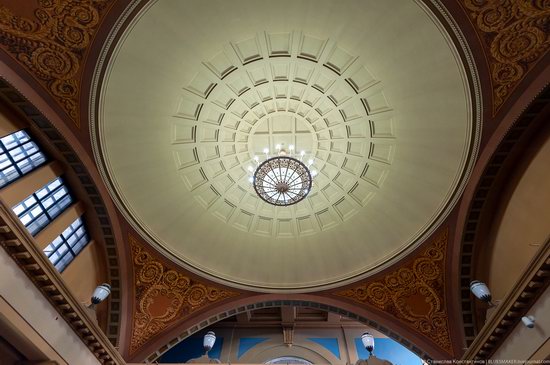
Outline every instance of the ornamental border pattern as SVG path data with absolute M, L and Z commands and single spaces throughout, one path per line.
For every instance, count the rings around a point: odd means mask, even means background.
M 175 269 L 170 268 L 144 249 L 133 236 L 129 235 L 134 271 L 135 298 L 132 331 L 130 343 L 130 354 L 134 353 L 149 340 L 175 323 L 190 316 L 195 312 L 222 300 L 238 296 L 239 293 L 204 284 L 191 278 Z M 158 297 L 170 300 L 170 305 L 161 313 L 151 313 L 150 308 Z
M 80 108 L 79 101 L 81 86 L 80 76 L 86 52 L 105 13 L 110 5 L 108 0 L 38 0 L 38 8 L 34 10 L 34 19 L 17 16 L 7 7 L 0 5 L 0 46 L 31 73 L 34 77 L 54 98 L 75 124 L 80 128 L 79 112 Z
M 445 261 L 448 236 L 448 229 L 444 229 L 424 251 L 411 262 L 375 281 L 365 283 L 333 294 L 339 297 L 344 297 L 361 304 L 368 304 L 398 319 L 399 321 L 433 341 L 436 345 L 448 353 L 453 354 L 445 296 Z M 417 313 L 409 301 L 422 297 L 429 308 L 426 313 Z
M 461 0 L 460 3 L 473 25 L 484 48 L 489 67 L 493 100 L 492 115 L 495 116 L 507 99 L 531 69 L 546 55 L 550 45 L 550 34 L 546 31 L 550 25 L 550 7 L 544 4 L 543 0 L 524 1 L 504 0 L 481 1 L 477 0 Z

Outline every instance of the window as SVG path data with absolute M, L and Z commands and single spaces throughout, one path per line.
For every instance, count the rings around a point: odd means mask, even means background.
M 0 188 L 6 185 L 10 182 L 31 171 L 45 162 L 46 158 L 35 143 L 33 142 L 25 131 L 21 130 L 6 136 L 0 139 Z
M 35 235 L 72 203 L 72 198 L 69 193 L 61 178 L 56 178 L 45 186 L 37 191 L 17 205 L 12 208 L 14 212 L 32 235 Z
M 78 218 L 45 248 L 44 252 L 49 259 L 59 272 L 62 272 L 86 245 L 90 241 L 83 222 L 81 218 Z

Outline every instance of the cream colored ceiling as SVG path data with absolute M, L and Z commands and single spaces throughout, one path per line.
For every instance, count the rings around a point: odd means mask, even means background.
M 258 290 L 311 290 L 340 284 L 372 273 L 395 261 L 425 238 L 450 209 L 472 160 L 478 126 L 473 119 L 473 103 L 456 50 L 426 8 L 413 1 L 358 0 L 336 1 L 159 1 L 149 3 L 125 32 L 109 62 L 100 97 L 100 110 L 96 125 L 100 138 L 95 147 L 104 160 L 103 173 L 116 201 L 135 228 L 166 255 L 191 270 L 223 283 Z M 276 207 L 259 200 L 247 178 L 253 156 L 265 158 L 262 151 L 267 146 L 273 151 L 276 144 L 294 145 L 315 160 L 313 168 L 320 172 L 307 199 L 291 207 Z

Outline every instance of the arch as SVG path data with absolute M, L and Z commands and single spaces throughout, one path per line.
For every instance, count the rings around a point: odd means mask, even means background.
M 502 190 L 503 186 L 499 180 L 502 174 L 512 171 L 515 167 L 513 163 L 517 157 L 517 150 L 524 148 L 529 142 L 529 138 L 545 123 L 544 116 L 548 114 L 548 107 L 550 100 L 550 86 L 546 85 L 550 71 L 549 66 L 530 86 L 510 109 L 505 117 L 503 117 L 495 132 L 487 142 L 474 170 L 471 180 L 466 189 L 458 211 L 457 227 L 453 241 L 452 254 L 452 281 L 451 303 L 461 303 L 454 313 L 461 314 L 461 318 L 456 318 L 457 322 L 463 321 L 463 333 L 465 340 L 465 345 L 469 346 L 477 335 L 480 326 L 476 317 L 476 303 L 470 293 L 469 284 L 476 274 L 476 265 L 481 245 L 489 233 L 486 226 L 490 223 L 489 218 L 496 213 L 497 205 L 494 198 Z
M 104 239 L 107 273 L 112 289 L 108 310 L 108 320 L 106 334 L 110 341 L 116 346 L 119 341 L 119 330 L 121 323 L 120 311 L 128 302 L 127 297 L 121 287 L 127 286 L 126 276 L 120 274 L 128 272 L 127 267 L 126 254 L 118 254 L 125 251 L 120 226 L 116 212 L 104 187 L 93 162 L 76 136 L 65 123 L 62 118 L 35 89 L 14 70 L 10 68 L 0 59 L 0 68 L 4 71 L 0 81 L 0 94 L 5 102 L 23 115 L 33 130 L 37 131 L 41 140 L 57 155 L 56 157 L 72 170 L 71 174 L 76 176 L 75 182 L 81 187 L 94 210 L 89 209 L 89 214 L 94 216 Z
M 294 346 L 291 348 L 286 347 L 283 345 L 279 345 L 268 348 L 257 354 L 255 363 L 261 363 L 273 365 L 278 364 L 285 364 L 312 365 L 316 363 L 330 363 L 330 361 L 314 350 L 301 346 Z M 271 358 L 270 360 L 259 360 L 270 357 L 270 351 L 276 351 L 280 348 L 286 348 L 287 356 L 279 356 L 275 358 Z
M 286 306 L 304 307 L 322 310 L 351 318 L 372 328 L 386 335 L 411 351 L 422 359 L 430 359 L 434 357 L 439 359 L 450 358 L 450 355 L 437 347 L 430 341 L 405 327 L 385 313 L 375 313 L 367 308 L 328 296 L 307 294 L 260 294 L 234 300 L 221 305 L 209 311 L 204 312 L 176 326 L 148 344 L 134 354 L 126 361 L 133 362 L 154 362 L 163 354 L 177 344 L 193 334 L 217 322 L 237 314 L 256 309 Z

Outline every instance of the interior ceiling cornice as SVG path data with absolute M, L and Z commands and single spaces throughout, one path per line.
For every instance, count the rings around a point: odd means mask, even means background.
M 424 356 L 454 356 L 463 350 L 456 348 L 450 331 L 454 328 L 449 321 L 453 318 L 449 313 L 448 290 L 446 263 L 448 255 L 449 227 L 441 229 L 412 256 L 381 274 L 343 289 L 316 293 L 311 295 L 287 294 L 283 296 L 236 291 L 230 288 L 209 284 L 186 271 L 171 264 L 133 234 L 129 234 L 128 239 L 132 248 L 133 274 L 135 292 L 131 317 L 131 341 L 127 346 L 126 358 L 140 362 L 144 357 L 157 359 L 160 355 L 193 333 L 232 315 L 255 308 L 285 305 L 285 301 L 302 302 L 302 306 L 310 307 L 308 300 L 318 301 L 314 307 L 331 311 L 355 319 L 396 338 L 402 338 L 404 346 Z M 169 297 L 177 280 L 166 280 L 168 276 L 179 277 L 185 284 L 190 279 L 190 286 L 178 289 L 173 297 Z
M 476 181 L 475 189 L 472 193 L 472 200 L 468 207 L 460 241 L 456 243 L 460 249 L 460 298 L 466 343 L 468 346 L 472 343 L 478 334 L 482 324 L 479 318 L 471 314 L 478 313 L 479 303 L 470 295 L 469 284 L 472 280 L 482 278 L 487 273 L 479 267 L 485 267 L 480 255 L 481 248 L 487 240 L 487 232 L 483 228 L 492 226 L 494 217 L 499 217 L 498 204 L 499 198 L 507 185 L 502 181 L 508 181 L 509 177 L 522 162 L 523 158 L 530 158 L 527 151 L 535 146 L 538 138 L 544 134 L 544 127 L 548 118 L 550 101 L 550 89 L 548 85 L 532 100 L 528 107 L 511 123 L 509 128 L 498 144 L 491 158 Z
M 459 2 L 468 16 L 481 42 L 490 71 L 492 95 L 492 112 L 493 116 L 499 111 L 518 85 L 546 54 L 550 46 L 550 36 L 547 30 L 550 17 L 550 8 L 545 1 L 492 1 L 480 2 L 469 0 L 460 0 Z
M 230 298 L 238 297 L 241 293 L 206 283 L 191 277 L 184 271 L 172 265 L 168 265 L 154 253 L 145 248 L 134 236 L 128 235 L 128 241 L 131 247 L 133 267 L 133 275 L 134 295 L 132 316 L 128 352 L 130 356 L 157 336 L 170 329 L 175 324 L 185 320 L 199 311 L 210 308 L 216 304 Z
M 471 59 L 464 61 L 441 25 L 430 29 L 442 48 L 452 50 L 441 58 L 452 60 L 450 70 L 465 61 L 469 74 L 436 77 L 430 65 L 430 75 L 420 76 L 417 69 L 407 73 L 397 82 L 395 70 L 391 72 L 364 48 L 355 49 L 349 45 L 361 43 L 355 36 L 331 38 L 328 30 L 312 22 L 310 32 L 289 30 L 287 25 L 265 30 L 254 28 L 253 24 L 239 23 L 247 31 L 234 29 L 236 36 L 218 32 L 225 16 L 206 28 L 205 39 L 170 40 L 171 44 L 188 43 L 194 51 L 176 55 L 181 50 L 171 47 L 170 55 L 155 57 L 170 62 L 180 58 L 180 65 L 168 79 L 161 75 L 146 82 L 152 73 L 139 72 L 141 87 L 133 87 L 131 104 L 122 103 L 119 86 L 137 79 L 120 74 L 133 71 L 134 67 L 120 67 L 119 63 L 132 53 L 126 45 L 154 36 L 148 31 L 146 36 L 135 36 L 152 17 L 191 13 L 194 9 L 166 11 L 166 2 L 151 2 L 130 25 L 119 43 L 104 48 L 116 47 L 110 60 L 104 60 L 105 74 L 100 67 L 91 99 L 100 110 L 91 110 L 92 136 L 96 159 L 117 204 L 132 226 L 152 244 L 161 246 L 165 255 L 193 272 L 220 283 L 258 291 L 315 291 L 348 283 L 381 270 L 408 253 L 429 236 L 445 218 L 458 198 L 476 155 L 481 123 L 479 119 L 480 98 L 475 69 Z M 297 140 L 300 132 L 311 140 L 311 151 L 320 165 L 319 184 L 304 204 L 284 212 L 261 206 L 246 184 L 246 166 L 261 144 L 259 133 L 274 134 L 287 133 Z M 388 202 L 381 204 L 398 181 L 409 181 L 399 185 L 399 190 L 419 188 L 423 177 L 409 179 L 415 169 L 411 160 L 428 165 L 445 165 L 445 174 L 431 174 L 430 189 L 423 191 L 434 199 L 428 204 L 411 203 L 421 195 L 418 191 L 392 195 L 390 201 L 401 202 L 398 212 L 404 212 L 403 203 L 409 199 L 419 220 L 421 208 L 429 218 L 425 221 L 397 223 L 393 227 L 408 227 L 409 233 L 391 231 L 400 238 L 389 240 L 374 233 L 368 235 L 376 248 L 367 262 L 349 264 L 356 256 L 349 243 L 359 243 L 360 220 L 376 230 L 375 216 L 365 217 L 366 212 L 386 212 L 397 218 Z M 147 203 L 147 211 L 152 212 L 161 197 L 174 193 L 169 210 L 183 222 L 192 221 L 181 214 L 193 214 L 193 225 L 185 230 L 186 240 L 171 240 L 180 225 L 167 226 L 141 211 L 125 187 L 129 181 L 119 168 L 128 163 L 134 165 L 142 158 L 139 169 L 132 169 L 132 184 L 152 178 L 147 171 L 152 166 L 164 176 L 156 180 L 155 198 Z M 427 162 L 431 155 L 415 158 L 407 146 L 436 144 L 440 138 L 423 139 L 421 130 L 438 130 L 446 125 L 452 128 L 454 133 L 446 133 L 445 147 L 451 160 Z M 213 249 L 206 256 L 200 241 L 218 245 L 224 240 L 245 247 L 250 265 L 244 268 L 229 262 L 224 250 Z M 430 97 L 410 100 L 423 93 L 405 91 L 404 87 L 439 80 L 447 80 L 448 76 L 454 81 L 452 95 L 430 92 L 452 83 L 428 89 Z M 347 266 L 336 260 L 325 262 L 308 260 L 309 273 L 283 269 L 275 270 L 272 264 L 303 267 L 299 262 L 311 249 L 334 258 L 346 255 Z M 415 118 L 409 108 L 442 111 L 432 105 L 464 100 L 464 108 L 444 116 Z M 155 132 L 142 133 L 151 123 L 142 124 L 142 114 L 118 120 L 126 111 L 134 113 L 135 100 L 155 99 L 155 103 L 139 103 L 140 107 L 151 108 L 147 120 L 170 120 L 168 124 L 155 123 Z M 433 27 L 434 20 L 422 3 L 409 2 L 403 11 L 424 25 Z M 274 130 L 272 118 L 281 126 L 286 112 L 297 118 L 287 130 Z M 141 131 L 130 146 L 122 140 L 115 142 L 111 137 L 127 135 L 131 131 Z M 443 185 L 434 187 L 436 176 L 448 178 L 450 191 L 443 193 Z M 346 230 L 348 250 L 338 249 L 334 244 Z M 137 141 L 139 137 L 154 138 L 170 133 L 171 141 Z M 174 162 L 169 167 L 166 160 L 148 163 L 168 153 L 173 155 Z M 131 161 L 121 161 L 114 149 L 136 157 Z M 254 6 L 249 6 L 255 21 L 266 15 Z M 301 252 L 284 259 L 279 255 L 291 247 Z M 151 89 L 145 83 L 178 91 L 177 102 L 171 91 Z M 137 124 L 123 133 L 106 130 L 117 129 L 130 122 Z M 140 200 L 152 199 L 152 194 L 140 194 Z M 396 92 L 408 95 L 405 99 L 392 97 Z M 466 145 L 463 151 L 448 138 Z M 149 71 L 168 70 L 173 67 L 166 65 Z M 132 66 L 141 67 L 138 59 L 132 57 Z M 418 81 L 402 82 L 407 77 L 417 77 Z M 304 2 L 295 16 L 307 9 Z M 154 146 L 155 151 L 144 152 L 146 146 Z M 127 150 L 140 145 L 140 149 L 134 153 Z M 252 242 L 258 239 L 266 243 L 259 246 Z M 190 30 L 175 35 L 185 38 Z M 181 67 L 181 59 L 185 59 L 189 66 Z M 374 44 L 370 48 L 381 50 L 385 48 Z M 460 50 L 469 54 L 462 41 Z M 431 104 L 420 107 L 420 99 Z M 424 64 L 427 59 L 407 65 Z M 450 122 L 449 115 L 461 120 Z M 420 44 L 435 44 L 424 39 Z M 299 237 L 301 245 L 292 245 Z M 277 141 L 267 141 L 272 148 Z M 436 198 L 435 190 L 444 194 Z M 426 54 L 417 50 L 414 55 Z
M 81 0 L 55 1 L 40 0 L 36 2 L 36 6 L 33 17 L 28 17 L 15 15 L 14 11 L 0 4 L 0 47 L 9 54 L 33 76 L 38 82 L 56 101 L 76 126 L 80 126 L 80 104 L 81 82 L 83 67 L 89 47 L 101 23 L 102 19 L 114 2 L 103 0 Z
M 74 125 L 79 125 L 78 110 L 86 107 L 79 104 L 80 93 L 85 100 L 88 86 L 82 84 L 84 65 L 93 65 L 97 59 L 85 59 L 89 53 L 90 42 L 73 49 L 65 37 L 50 37 L 57 31 L 51 26 L 64 19 L 55 14 L 61 14 L 68 9 L 62 6 L 73 6 L 77 3 L 86 6 L 87 11 L 81 14 L 88 14 L 90 22 L 80 23 L 76 30 L 85 34 L 90 40 L 94 37 L 107 10 L 105 1 L 82 1 L 71 0 L 62 3 L 58 2 L 35 1 L 39 7 L 44 7 L 46 12 L 45 17 L 30 16 L 24 17 L 16 16 L 17 10 L 0 4 L 0 33 L 2 41 L 0 45 L 5 54 L 10 56 L 33 76 L 47 93 L 49 93 L 70 117 Z M 460 28 L 473 27 L 479 35 L 479 39 L 468 38 L 468 43 L 481 43 L 484 48 L 488 67 L 491 71 L 489 78 L 492 84 L 483 86 L 493 98 L 492 108 L 493 114 L 506 108 L 506 102 L 514 90 L 518 89 L 521 82 L 548 53 L 548 38 L 541 38 L 540 31 L 548 19 L 548 9 L 544 9 L 540 2 L 506 2 L 497 8 L 492 6 L 490 2 L 480 6 L 469 0 L 456 0 L 471 20 L 471 24 L 460 24 Z M 44 60 L 55 61 L 49 64 L 59 68 L 61 75 L 60 79 L 69 87 L 52 90 L 54 79 L 52 69 L 41 64 Z M 49 58 L 31 57 L 33 53 L 45 44 L 52 45 L 52 49 L 60 53 Z M 516 38 L 513 29 L 521 30 L 520 34 L 526 37 L 523 41 Z M 21 48 L 22 43 L 32 45 L 29 49 Z M 50 6 L 54 6 L 60 13 L 51 12 Z M 405 268 L 408 262 L 405 258 L 402 262 Z M 178 269 L 184 275 L 188 275 L 184 269 Z M 99 22 L 94 24 L 96 15 L 99 16 Z M 92 74 L 92 69 L 87 67 L 86 72 Z M 66 63 L 63 57 L 68 57 L 69 63 Z M 39 19 L 50 19 L 44 23 Z M 62 23 L 66 30 L 72 30 Z M 95 104 L 90 107 L 95 109 Z
M 92 174 L 94 170 L 90 171 L 90 166 L 83 162 L 80 155 L 56 129 L 44 115 L 16 89 L 4 79 L 0 77 L 0 93 L 2 101 L 6 101 L 15 110 L 19 111 L 32 127 L 37 129 L 41 132 L 44 139 L 59 155 L 61 159 L 76 175 L 85 189 L 90 206 L 95 210 L 95 217 L 89 217 L 90 221 L 97 219 L 97 223 L 101 229 L 103 241 L 105 245 L 109 282 L 111 286 L 111 292 L 108 302 L 109 307 L 108 314 L 108 330 L 106 334 L 113 345 L 117 345 L 119 340 L 120 326 L 120 309 L 124 300 L 124 296 L 128 296 L 128 288 L 124 286 L 124 282 L 121 278 L 121 267 L 125 267 L 125 260 L 121 254 L 120 242 L 117 238 L 117 226 L 113 221 L 113 217 L 108 213 L 113 212 L 108 205 L 108 194 L 103 194 L 99 179 L 94 178 Z
M 399 322 L 431 340 L 435 345 L 450 355 L 454 355 L 450 330 L 448 306 L 446 298 L 446 262 L 448 242 L 448 227 L 439 232 L 416 256 L 410 258 L 401 266 L 387 273 L 380 278 L 360 283 L 344 290 L 333 292 L 332 295 L 375 308 L 399 320 Z

